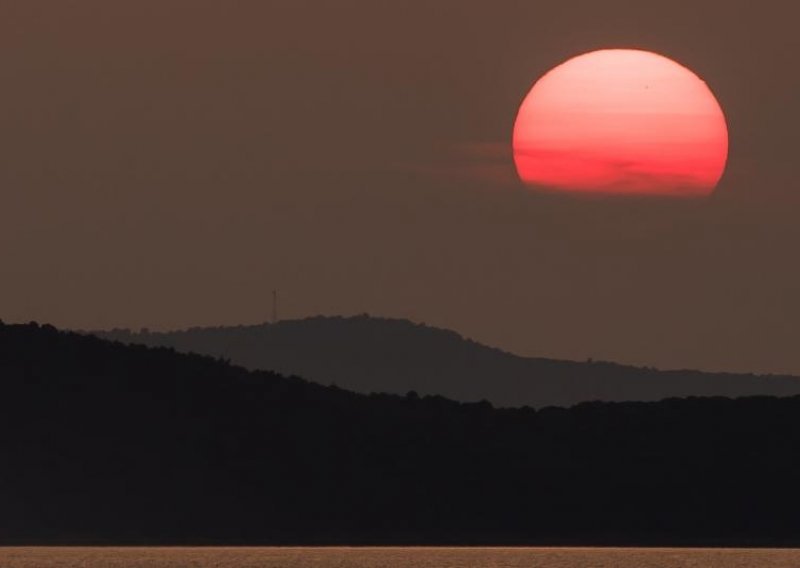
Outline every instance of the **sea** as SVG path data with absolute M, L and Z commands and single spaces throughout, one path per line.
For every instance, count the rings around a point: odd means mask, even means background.
M 0 548 L 0 567 L 6 568 L 347 568 L 633 568 L 800 568 L 800 550 L 768 549 L 712 549 L 534 548 L 153 548 L 148 547 L 132 548 L 61 548 L 34 547 L 30 548 Z

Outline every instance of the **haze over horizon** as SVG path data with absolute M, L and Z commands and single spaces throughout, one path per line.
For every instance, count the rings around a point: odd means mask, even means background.
M 423 321 L 520 355 L 576 360 L 591 358 L 663 368 L 799 374 L 800 267 L 795 259 L 800 236 L 798 183 L 794 141 L 800 122 L 800 76 L 792 70 L 800 39 L 786 3 L 750 4 L 703 0 L 694 3 L 568 0 L 549 7 L 515 2 L 409 2 L 394 6 L 351 0 L 328 5 L 315 2 L 241 2 L 234 9 L 209 0 L 114 4 L 93 0 L 75 2 L 10 0 L 0 8 L 0 67 L 5 77 L 0 114 L 0 319 L 19 322 L 34 320 L 72 329 L 149 328 L 157 330 L 256 323 L 270 316 L 272 289 L 281 291 L 281 318 L 365 313 Z M 717 95 L 730 126 L 731 151 L 727 173 L 714 196 L 701 201 L 577 199 L 529 192 L 516 181 L 509 142 L 515 113 L 532 83 L 547 70 L 575 55 L 603 47 L 634 47 L 663 53 L 697 72 Z

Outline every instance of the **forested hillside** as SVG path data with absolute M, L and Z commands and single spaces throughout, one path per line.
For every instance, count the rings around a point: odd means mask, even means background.
M 361 395 L 264 372 L 252 372 L 206 357 L 178 354 L 171 350 L 128 346 L 36 325 L 1 325 L 0 340 L 0 543 L 427 543 L 800 544 L 800 398 L 692 399 L 653 403 L 585 404 L 572 408 L 496 410 L 486 403 L 462 404 L 439 397 Z

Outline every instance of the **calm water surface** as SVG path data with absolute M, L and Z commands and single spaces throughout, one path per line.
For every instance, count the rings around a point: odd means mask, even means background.
M 465 567 L 488 568 L 800 568 L 800 550 L 762 550 L 614 549 L 504 548 L 0 548 L 0 567 L 5 568 L 277 568 L 458 568 Z

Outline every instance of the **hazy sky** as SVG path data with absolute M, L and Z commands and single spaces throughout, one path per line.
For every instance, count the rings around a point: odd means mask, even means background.
M 135 1 L 5 0 L 0 6 L 0 316 L 7 321 L 45 321 L 68 327 L 175 327 L 262 322 L 269 315 L 272 288 L 280 289 L 282 317 L 361 313 L 404 317 L 455 329 L 475 339 L 523 354 L 583 359 L 589 357 L 660 366 L 800 372 L 800 267 L 797 250 L 800 239 L 797 134 L 800 129 L 799 10 L 797 2 L 707 1 L 375 1 Z M 633 47 L 660 52 L 691 68 L 707 81 L 727 113 L 731 138 L 729 169 L 716 195 L 708 201 L 594 200 L 534 195 L 515 182 L 509 143 L 516 109 L 537 77 L 572 55 L 604 47 Z

